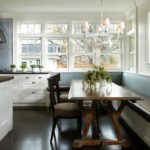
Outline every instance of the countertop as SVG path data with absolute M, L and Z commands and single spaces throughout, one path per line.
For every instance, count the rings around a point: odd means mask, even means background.
M 3 82 L 8 81 L 14 78 L 13 76 L 0 76 L 0 83 Z
M 25 72 L 20 71 L 14 72 L 6 71 L 8 72 L 0 72 L 0 74 L 49 74 L 51 72 L 33 72 L 29 71 Z

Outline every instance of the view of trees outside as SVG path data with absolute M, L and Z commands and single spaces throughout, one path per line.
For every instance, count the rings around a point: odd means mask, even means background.
M 41 40 L 42 36 L 47 35 L 45 39 L 46 39 L 45 46 L 47 50 L 47 66 L 50 65 L 54 66 L 54 69 L 68 69 L 68 64 L 73 63 L 73 68 L 75 69 L 90 68 L 96 61 L 98 65 L 102 65 L 106 68 L 114 69 L 117 68 L 117 69 L 121 67 L 121 59 L 120 40 L 115 32 L 116 24 L 112 25 L 109 32 L 108 36 L 105 32 L 100 35 L 96 33 L 98 27 L 98 23 L 89 23 L 89 30 L 86 34 L 82 33 L 83 23 L 74 23 L 73 21 L 71 30 L 68 27 L 69 25 L 65 23 L 49 23 L 45 25 L 45 31 L 40 29 L 42 29 L 42 24 L 20 24 L 20 34 L 23 35 L 21 41 L 21 60 L 29 62 L 35 62 L 35 59 L 42 59 L 38 56 L 43 53 Z M 39 33 L 44 33 L 43 35 L 38 36 Z M 31 34 L 32 36 L 33 33 L 35 38 L 32 38 Z M 35 37 L 36 33 L 38 37 Z M 70 56 L 73 59 L 69 59 Z M 28 33 L 29 37 L 26 35 Z M 99 61 L 94 60 L 96 59 Z M 33 57 L 34 54 L 34 59 Z

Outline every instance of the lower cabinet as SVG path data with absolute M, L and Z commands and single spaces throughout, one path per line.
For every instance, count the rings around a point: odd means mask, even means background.
M 13 98 L 12 96 L 13 101 L 13 105 L 16 106 L 48 106 L 49 104 L 49 94 L 47 91 L 48 84 L 47 79 L 49 76 L 49 74 L 9 74 L 14 76 L 13 85 Z
M 14 106 L 21 106 L 19 105 L 26 106 L 44 106 L 48 105 L 49 101 L 49 95 L 47 91 L 47 85 L 48 87 L 47 79 L 49 76 L 49 74 L 15 74 L 14 77 L 13 96 L 14 94 L 13 100 Z

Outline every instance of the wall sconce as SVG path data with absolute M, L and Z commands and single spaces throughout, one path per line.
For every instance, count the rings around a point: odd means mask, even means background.
M 0 28 L 0 43 L 6 43 L 6 38 L 2 30 Z

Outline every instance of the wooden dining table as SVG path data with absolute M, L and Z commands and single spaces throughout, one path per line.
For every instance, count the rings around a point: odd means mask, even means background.
M 68 99 L 71 101 L 74 101 L 78 103 L 80 107 L 83 119 L 85 123 L 84 124 L 82 132 L 82 137 L 79 139 L 75 139 L 73 143 L 73 147 L 76 148 L 80 148 L 84 146 L 113 145 L 121 145 L 126 148 L 130 147 L 129 146 L 129 142 L 125 139 L 123 138 L 120 127 L 119 120 L 120 116 L 124 109 L 128 101 L 136 102 L 138 100 L 143 100 L 141 97 L 132 91 L 122 86 L 118 85 L 114 83 L 111 83 L 103 85 L 97 83 L 95 87 L 90 87 L 86 85 L 84 85 L 82 80 L 73 80 L 71 83 Z M 89 139 L 88 132 L 94 120 L 95 123 L 97 135 L 99 135 L 99 130 L 98 125 L 99 127 L 98 120 L 99 116 L 97 113 L 97 104 L 100 103 L 105 103 L 107 107 L 108 114 L 110 114 L 113 125 L 116 132 L 117 138 L 118 139 L 113 139 L 105 140 L 98 136 L 96 138 L 90 137 Z M 118 100 L 119 104 L 117 108 L 115 107 L 114 109 L 113 102 Z M 83 104 L 88 104 L 89 102 L 89 105 L 85 105 Z

